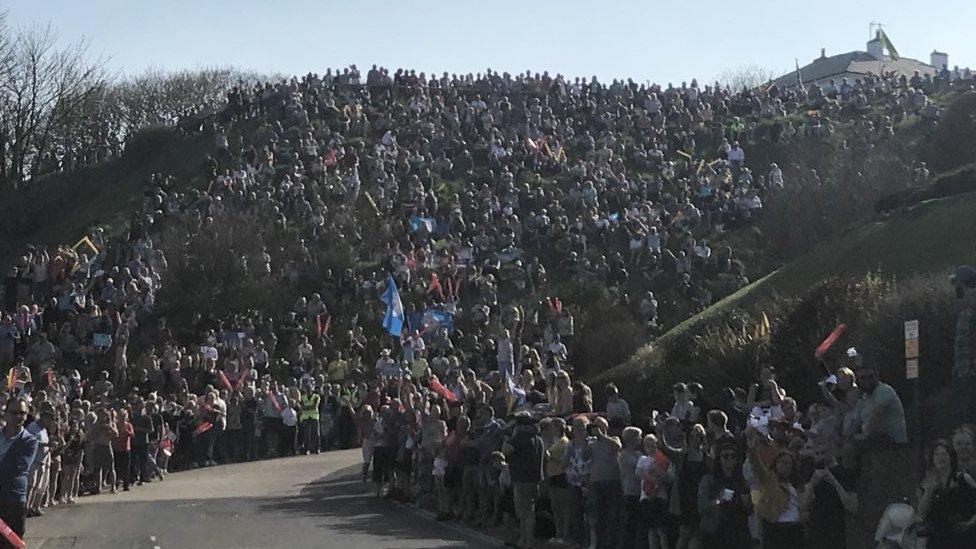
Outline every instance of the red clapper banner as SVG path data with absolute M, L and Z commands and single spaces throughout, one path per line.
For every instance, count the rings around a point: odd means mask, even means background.
M 228 392 L 233 392 L 234 388 L 231 384 L 223 371 L 218 371 L 218 377 L 221 384 L 226 388 Z
M 452 403 L 457 400 L 457 396 L 451 391 L 444 386 L 436 379 L 432 379 L 430 382 L 430 388 L 447 401 Z
M 0 520 L 0 533 L 11 545 L 17 549 L 23 549 L 26 545 L 25 541 L 12 530 L 4 521 Z
M 843 323 L 835 328 L 820 345 L 815 349 L 815 358 L 821 358 L 847 329 L 847 325 Z
M 214 426 L 209 422 L 204 421 L 194 430 L 194 436 L 198 436 L 204 433 L 212 428 Z
M 269 390 L 267 393 L 267 395 L 276 411 L 280 413 L 282 409 L 282 408 L 275 395 Z

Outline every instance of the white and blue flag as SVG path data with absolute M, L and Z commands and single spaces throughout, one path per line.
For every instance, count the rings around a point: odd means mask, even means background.
M 387 288 L 380 298 L 387 306 L 383 322 L 383 328 L 391 335 L 397 337 L 401 336 L 405 317 L 403 305 L 393 277 L 388 274 Z

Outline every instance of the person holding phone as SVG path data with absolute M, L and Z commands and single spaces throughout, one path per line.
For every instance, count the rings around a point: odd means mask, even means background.
M 725 436 L 716 443 L 717 460 L 713 462 L 712 471 L 704 476 L 699 484 L 697 502 L 701 520 L 700 524 L 702 547 L 706 549 L 716 548 L 731 549 L 747 549 L 751 547 L 751 539 L 748 523 L 750 506 L 749 489 L 742 472 L 742 457 L 734 438 Z
M 776 449 L 768 466 L 760 456 L 759 447 L 764 437 L 755 429 L 750 427 L 746 432 L 749 451 L 748 457 L 749 463 L 759 483 L 759 497 L 755 512 L 762 520 L 762 549 L 800 549 L 805 547 L 805 535 L 800 513 L 799 494 L 796 488 L 797 482 L 797 467 L 795 455 L 784 449 Z
M 844 464 L 839 464 L 835 457 L 839 450 L 823 443 L 815 447 L 813 451 L 815 469 L 801 496 L 800 503 L 801 509 L 807 517 L 807 537 L 810 542 L 827 547 L 846 548 L 846 526 L 847 516 L 856 513 L 858 506 L 858 500 L 856 492 L 857 470 Z M 846 462 L 850 461 L 852 452 L 848 450 Z
M 972 547 L 976 537 L 976 530 L 973 519 L 976 496 L 976 482 L 968 472 L 959 468 L 957 455 L 952 445 L 943 438 L 934 442 L 929 458 L 929 469 L 921 484 L 916 512 L 916 522 L 923 524 L 922 530 L 927 538 L 927 548 L 934 549 L 965 547 Z

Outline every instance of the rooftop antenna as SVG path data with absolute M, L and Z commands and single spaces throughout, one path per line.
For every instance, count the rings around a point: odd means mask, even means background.
M 873 40 L 876 36 L 876 32 L 883 31 L 884 24 L 880 22 L 876 22 L 872 21 L 869 25 L 869 40 Z

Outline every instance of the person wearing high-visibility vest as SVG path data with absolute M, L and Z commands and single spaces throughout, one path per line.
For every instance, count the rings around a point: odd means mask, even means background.
M 319 453 L 321 444 L 319 422 L 319 413 L 320 395 L 316 393 L 312 387 L 308 387 L 302 393 L 300 399 L 300 408 L 299 419 L 304 453 Z

